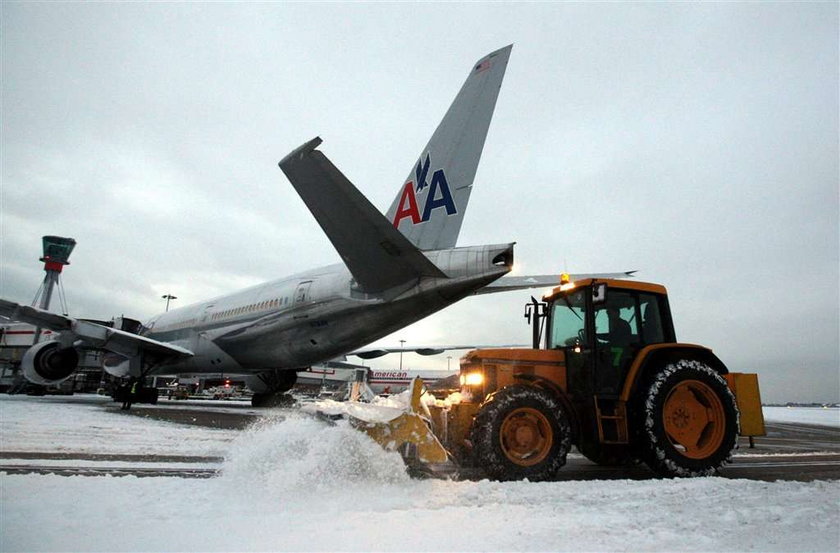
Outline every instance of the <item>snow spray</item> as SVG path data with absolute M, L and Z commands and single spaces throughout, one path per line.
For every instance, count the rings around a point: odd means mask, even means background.
M 353 429 L 347 421 L 339 420 L 332 424 L 305 415 L 286 414 L 281 418 L 265 418 L 233 441 L 222 468 L 221 479 L 255 493 L 266 493 L 271 495 L 307 492 L 334 491 L 356 485 L 393 484 L 409 481 L 403 461 L 398 453 L 385 451 L 365 434 Z

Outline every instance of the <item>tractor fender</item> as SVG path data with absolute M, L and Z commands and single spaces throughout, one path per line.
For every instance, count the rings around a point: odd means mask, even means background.
M 559 386 L 545 377 L 529 374 L 518 373 L 514 375 L 514 379 L 528 385 L 543 389 L 556 396 L 566 412 L 570 424 L 572 436 L 572 443 L 576 443 L 577 439 L 580 434 L 579 419 L 575 408 L 567 393 Z
M 700 345 L 683 343 L 666 343 L 646 346 L 640 350 L 630 367 L 627 374 L 619 399 L 626 402 L 631 400 L 640 382 L 644 382 L 652 372 L 670 362 L 682 359 L 696 360 L 705 363 L 721 375 L 727 375 L 729 371 L 723 362 L 708 348 Z

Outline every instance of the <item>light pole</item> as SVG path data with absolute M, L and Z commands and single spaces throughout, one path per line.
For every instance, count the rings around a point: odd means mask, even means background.
M 399 340 L 400 344 L 401 344 L 400 355 L 400 361 L 399 370 L 402 371 L 403 365 L 403 351 L 402 351 L 405 341 L 406 340 Z
M 165 311 L 168 312 L 170 300 L 174 300 L 178 298 L 176 296 L 169 294 L 167 294 L 162 296 L 163 299 L 166 299 L 166 306 Z
M 447 356 L 447 371 L 449 371 L 450 370 L 450 366 L 451 356 Z

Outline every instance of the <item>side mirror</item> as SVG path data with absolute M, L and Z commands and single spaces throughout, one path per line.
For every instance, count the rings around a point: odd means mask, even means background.
M 605 303 L 607 295 L 607 283 L 598 283 L 593 286 L 592 291 L 592 301 L 594 305 L 597 305 Z

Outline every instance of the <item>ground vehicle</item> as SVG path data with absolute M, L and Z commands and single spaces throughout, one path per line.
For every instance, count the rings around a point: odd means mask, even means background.
M 765 435 L 757 381 L 755 374 L 731 373 L 709 348 L 677 342 L 664 286 L 627 280 L 590 279 L 577 282 L 565 282 L 526 310 L 534 331 L 534 349 L 489 349 L 472 351 L 461 359 L 461 403 L 431 409 L 434 433 L 456 461 L 482 467 L 493 479 L 550 479 L 565 463 L 567 453 L 573 444 L 588 458 L 600 464 L 622 464 L 639 458 L 660 474 L 668 476 L 710 475 L 727 461 L 739 435 Z

